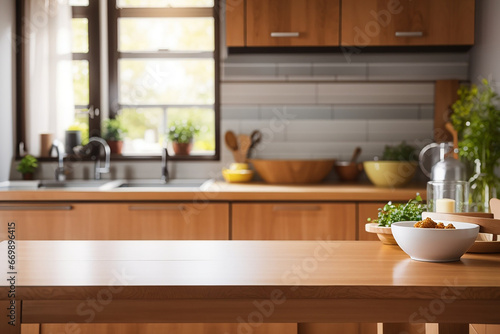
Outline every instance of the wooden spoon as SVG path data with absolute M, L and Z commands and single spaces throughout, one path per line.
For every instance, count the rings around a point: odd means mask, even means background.
M 230 130 L 226 132 L 225 137 L 225 141 L 226 145 L 232 152 L 235 162 L 241 162 L 239 158 L 238 149 L 238 143 L 237 138 L 233 131 Z
M 361 153 L 362 150 L 361 147 L 356 147 L 353 153 L 352 157 L 350 161 L 350 164 L 356 164 L 356 162 L 358 158 Z
M 453 158 L 458 160 L 458 132 L 454 129 L 453 125 L 449 122 L 448 121 L 445 125 L 445 128 L 451 133 L 453 140 Z
M 240 134 L 238 138 L 239 138 L 239 156 L 241 161 L 238 162 L 245 162 L 247 158 L 248 152 L 252 144 L 252 141 L 249 135 Z

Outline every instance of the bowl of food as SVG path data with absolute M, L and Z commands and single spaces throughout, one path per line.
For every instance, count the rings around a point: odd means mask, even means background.
M 422 221 L 409 221 L 393 223 L 391 226 L 392 233 L 400 248 L 414 260 L 430 262 L 446 262 L 459 261 L 461 257 L 474 243 L 479 233 L 479 225 L 469 223 L 450 221 L 434 221 L 430 218 L 427 218 Z

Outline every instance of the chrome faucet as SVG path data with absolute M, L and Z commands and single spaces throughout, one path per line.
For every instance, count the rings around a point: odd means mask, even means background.
M 92 142 L 96 142 L 100 144 L 101 144 L 104 149 L 105 157 L 105 166 L 103 167 L 100 166 L 100 151 L 101 153 L 100 146 L 98 153 L 96 157 L 95 168 L 95 180 L 100 180 L 101 178 L 101 173 L 109 173 L 110 163 L 110 148 L 106 141 L 101 138 L 97 137 L 91 137 L 89 140 L 89 144 Z
M 58 166 L 55 171 L 55 177 L 56 181 L 65 181 L 66 178 L 64 164 L 64 145 L 58 140 L 54 140 L 50 149 L 49 154 L 50 156 L 55 148 L 58 160 Z
M 161 181 L 165 182 L 165 183 L 169 181 L 169 176 L 167 164 L 169 155 L 168 156 L 168 152 L 167 148 L 162 148 L 162 158 L 161 171 L 162 169 Z

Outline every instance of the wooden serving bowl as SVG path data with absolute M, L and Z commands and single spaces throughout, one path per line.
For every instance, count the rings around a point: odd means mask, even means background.
M 255 169 L 265 182 L 273 184 L 311 184 L 318 183 L 325 179 L 325 178 L 332 169 L 336 159 L 302 160 L 275 160 L 251 159 L 250 161 Z

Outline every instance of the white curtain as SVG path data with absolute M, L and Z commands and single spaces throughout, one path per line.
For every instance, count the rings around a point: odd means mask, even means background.
M 26 9 L 23 22 L 27 44 L 27 49 L 25 62 L 26 66 L 26 119 L 27 151 L 31 154 L 38 156 L 40 152 L 40 133 L 52 133 L 54 138 L 64 142 L 64 131 L 74 122 L 74 106 L 72 68 L 71 20 L 72 16 L 71 7 L 66 0 L 26 0 Z

